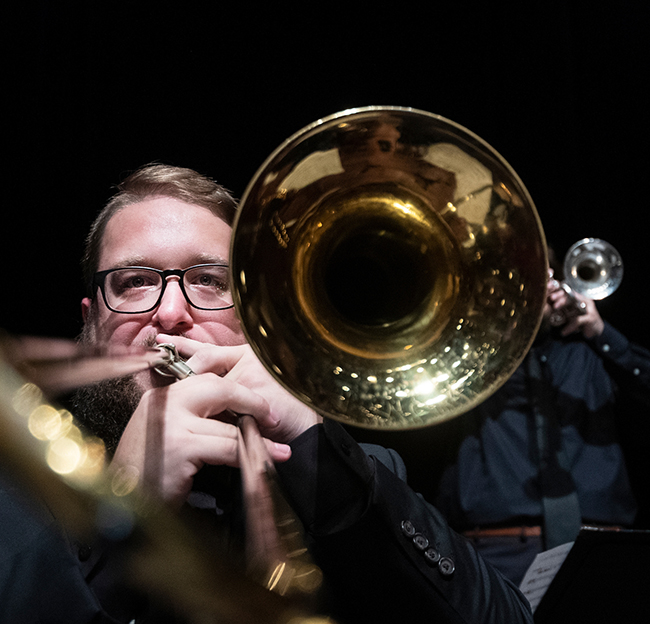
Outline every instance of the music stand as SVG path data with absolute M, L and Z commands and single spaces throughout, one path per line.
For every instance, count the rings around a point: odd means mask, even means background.
M 534 613 L 534 624 L 610 624 L 618 622 L 646 624 L 650 619 L 650 531 L 601 529 L 594 527 L 587 527 L 582 529 L 560 569 L 551 583 Z

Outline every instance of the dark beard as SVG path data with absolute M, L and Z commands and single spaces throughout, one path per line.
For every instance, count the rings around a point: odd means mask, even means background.
M 72 396 L 72 412 L 84 427 L 104 441 L 107 451 L 113 455 L 129 419 L 138 405 L 143 393 L 141 388 L 137 384 L 133 375 L 125 377 L 107 380 L 77 389 Z
M 137 407 L 144 392 L 143 388 L 137 383 L 136 375 L 128 375 L 123 377 L 106 380 L 76 389 L 70 397 L 70 405 L 72 413 L 89 432 L 99 437 L 103 440 L 108 452 L 113 455 L 130 418 Z M 83 344 L 97 344 L 95 327 L 96 321 L 95 305 L 93 304 L 78 340 Z M 146 342 L 146 346 L 151 346 L 155 344 L 155 339 L 152 335 Z

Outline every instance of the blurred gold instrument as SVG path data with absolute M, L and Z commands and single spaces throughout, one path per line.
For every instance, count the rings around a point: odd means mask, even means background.
M 533 201 L 513 169 L 491 146 L 462 126 L 431 113 L 400 107 L 366 107 L 341 112 L 308 125 L 276 149 L 256 173 L 243 195 L 232 238 L 231 263 L 235 304 L 249 342 L 269 371 L 290 391 L 321 414 L 360 427 L 383 429 L 413 429 L 449 419 L 479 404 L 512 374 L 526 353 L 538 329 L 545 299 L 547 262 L 545 237 Z
M 258 624 L 324 624 L 325 620 L 312 615 L 311 610 L 299 600 L 317 588 L 320 571 L 298 554 L 283 564 L 265 584 L 241 571 L 231 560 L 229 553 L 215 544 L 214 535 L 201 523 L 195 524 L 186 517 L 181 518 L 160 502 L 147 496 L 137 488 L 138 475 L 127 471 L 108 471 L 106 453 L 103 442 L 82 430 L 71 413 L 54 405 L 50 397 L 74 387 L 74 378 L 80 383 L 89 383 L 150 368 L 169 367 L 177 377 L 186 372 L 175 353 L 159 348 L 108 349 L 89 347 L 58 339 L 2 337 L 0 341 L 0 475 L 14 487 L 45 502 L 58 521 L 74 537 L 85 543 L 104 538 L 121 543 L 126 559 L 123 572 L 127 580 L 184 615 L 188 623 Z M 281 532 L 284 548 L 294 545 L 298 538 Z M 245 432 L 250 453 L 257 452 L 258 441 Z M 267 555 L 264 543 L 259 549 L 263 557 Z M 261 462 L 250 460 L 253 468 Z

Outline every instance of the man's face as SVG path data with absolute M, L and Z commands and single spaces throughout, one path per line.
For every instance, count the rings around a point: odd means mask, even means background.
M 165 197 L 159 197 L 128 206 L 117 212 L 107 224 L 101 247 L 98 271 L 126 266 L 145 266 L 158 269 L 183 269 L 196 264 L 228 262 L 231 228 L 207 209 Z M 141 314 L 122 314 L 109 311 L 98 290 L 94 301 L 85 298 L 82 303 L 84 319 L 93 326 L 86 329 L 94 342 L 118 345 L 134 345 L 149 344 L 158 333 L 177 335 L 181 334 L 198 341 L 222 345 L 243 344 L 244 337 L 233 308 L 215 311 L 203 311 L 191 307 L 184 297 L 177 280 L 171 277 L 168 282 L 160 305 L 153 311 Z M 89 315 L 91 305 L 97 306 L 94 313 Z

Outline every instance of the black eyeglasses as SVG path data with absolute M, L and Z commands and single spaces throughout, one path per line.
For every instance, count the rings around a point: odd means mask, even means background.
M 185 298 L 192 307 L 202 310 L 222 310 L 234 306 L 230 287 L 229 266 L 219 264 L 200 264 L 184 269 L 159 270 L 147 267 L 126 267 L 96 272 L 93 279 L 93 284 L 100 288 L 106 306 L 113 312 L 128 314 L 137 314 L 151 311 L 159 305 L 170 277 L 178 277 L 178 283 Z

